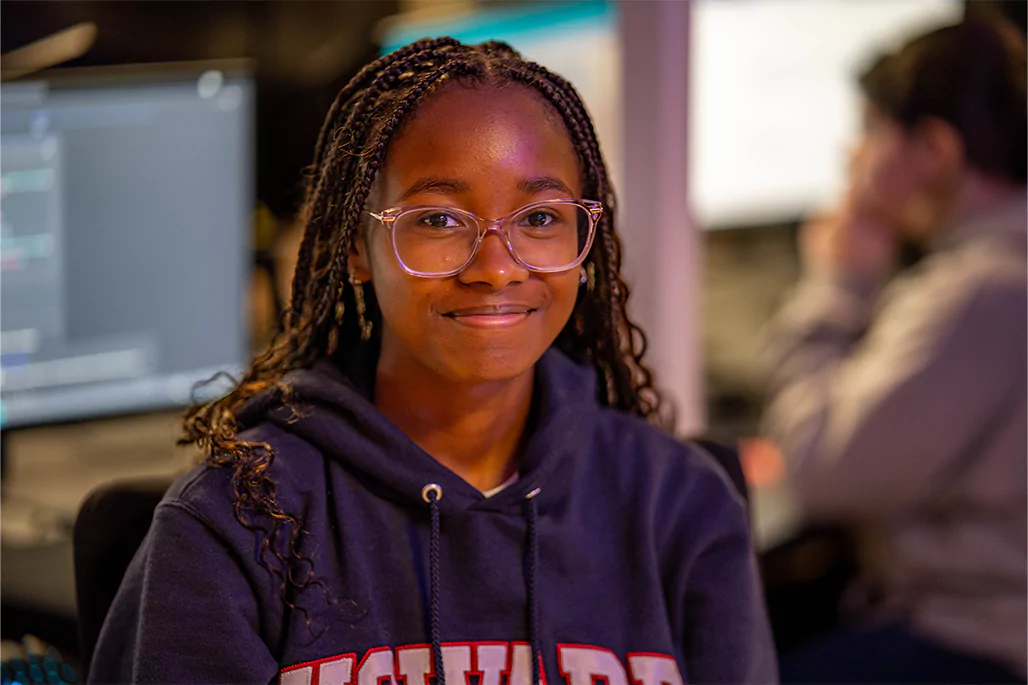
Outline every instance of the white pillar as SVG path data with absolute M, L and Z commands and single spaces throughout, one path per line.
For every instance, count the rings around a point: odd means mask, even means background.
M 650 345 L 647 358 L 660 387 L 677 406 L 677 432 L 691 436 L 703 431 L 706 421 L 701 350 L 701 313 L 700 302 L 702 237 L 689 215 L 687 201 L 687 125 L 690 5 L 684 0 L 623 0 L 620 5 L 620 30 L 622 65 L 622 158 L 619 225 L 625 248 L 625 270 L 632 292 L 630 312 L 647 333 Z

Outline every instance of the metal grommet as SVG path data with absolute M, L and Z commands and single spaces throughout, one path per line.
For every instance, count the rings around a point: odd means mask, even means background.
M 425 502 L 429 503 L 434 500 L 439 502 L 442 498 L 442 488 L 437 484 L 431 483 L 424 486 L 422 490 L 422 497 Z M 429 494 L 435 492 L 435 498 L 430 498 Z
M 525 499 L 532 499 L 541 493 L 541 488 L 537 488 L 529 492 L 525 497 Z

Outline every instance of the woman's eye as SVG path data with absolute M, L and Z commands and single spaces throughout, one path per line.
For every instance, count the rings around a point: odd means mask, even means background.
M 527 225 L 533 227 L 542 227 L 547 226 L 557 220 L 550 212 L 540 210 L 531 212 L 525 217 L 524 222 Z
M 457 228 L 462 224 L 452 215 L 444 213 L 432 213 L 421 217 L 420 222 L 425 225 L 430 227 L 439 229 L 452 228 Z

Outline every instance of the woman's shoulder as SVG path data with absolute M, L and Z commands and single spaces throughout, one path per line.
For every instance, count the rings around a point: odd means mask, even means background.
M 637 457 L 628 461 L 638 467 L 682 469 L 707 473 L 717 469 L 716 462 L 708 451 L 692 440 L 679 438 L 643 418 L 616 409 L 602 408 L 598 423 L 598 439 L 610 447 L 611 456 L 618 456 L 627 451 Z
M 695 441 L 678 438 L 638 417 L 617 410 L 603 409 L 593 458 L 606 462 L 603 466 L 603 470 L 617 472 L 622 485 L 632 484 L 632 490 L 708 507 L 720 501 L 722 506 L 745 507 L 745 485 L 740 473 L 730 475 L 726 467 L 732 468 L 733 451 L 726 445 L 720 459 L 713 454 L 709 448 Z
M 305 499 L 324 484 L 319 481 L 324 478 L 324 457 L 316 448 L 297 436 L 269 423 L 264 423 L 240 433 L 237 440 L 270 448 L 270 452 L 263 449 L 255 449 L 250 474 L 265 474 L 274 485 L 275 497 L 283 510 L 290 511 L 289 507 L 302 506 Z M 195 465 L 174 482 L 164 496 L 161 505 L 185 510 L 212 528 L 234 530 L 238 524 L 236 516 L 237 486 L 239 467 L 229 462 L 218 465 L 206 460 Z

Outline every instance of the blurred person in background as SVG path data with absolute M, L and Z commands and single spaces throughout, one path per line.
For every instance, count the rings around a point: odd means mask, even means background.
M 849 191 L 834 212 L 805 226 L 800 238 L 806 276 L 771 326 L 768 352 L 772 383 L 764 430 L 783 452 L 796 494 L 810 521 L 842 524 L 867 534 L 863 571 L 881 594 L 864 621 L 782 656 L 782 681 L 788 683 L 957 683 L 1024 682 L 1026 671 L 1026 301 L 1026 67 L 1024 34 L 1007 24 L 980 18 L 924 34 L 876 62 L 859 80 L 865 101 L 863 133 L 852 155 Z M 928 254 L 918 265 L 889 281 L 899 242 L 904 239 L 922 242 Z
M 513 685 L 550 682 L 674 685 L 687 682 L 768 683 L 776 680 L 776 666 L 743 501 L 711 459 L 661 430 L 662 405 L 642 356 L 643 335 L 628 317 L 613 193 L 590 118 L 572 85 L 499 42 L 472 46 L 441 38 L 416 42 L 368 65 L 342 90 L 329 112 L 314 155 L 288 317 L 274 340 L 228 396 L 190 411 L 185 441 L 198 443 L 209 456 L 167 492 L 108 614 L 92 663 L 90 682 L 220 683 L 405 682 L 465 683 L 473 674 L 495 685 L 506 671 Z

